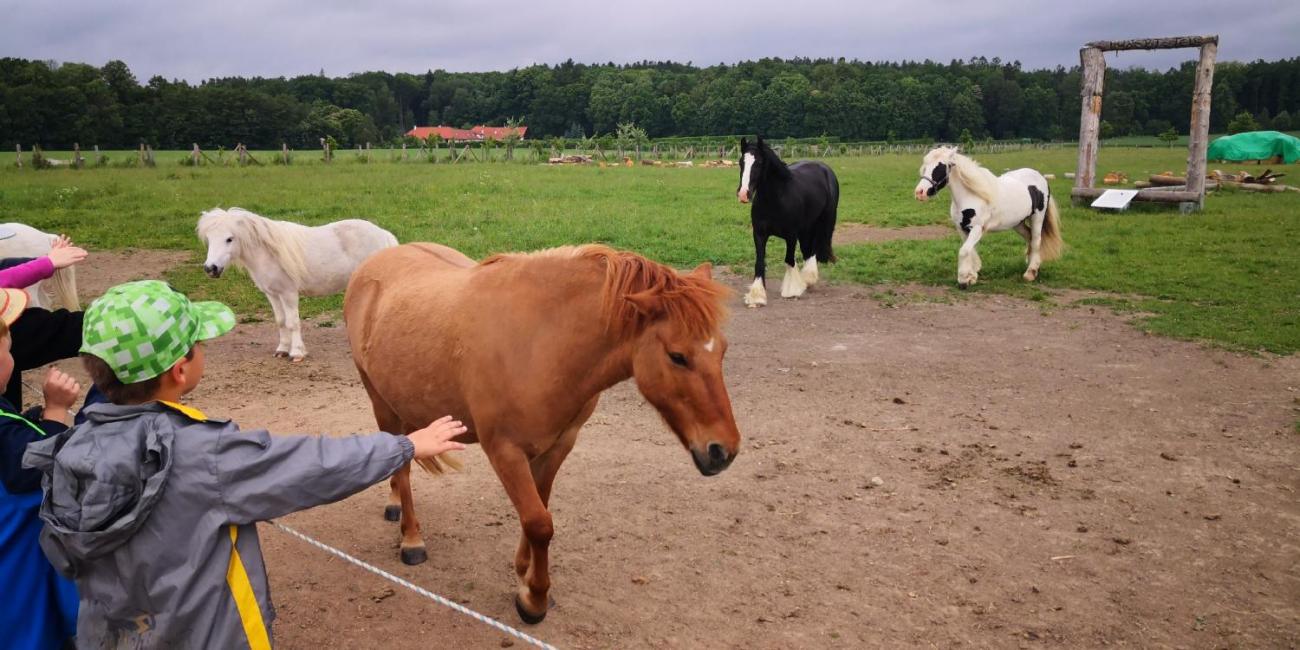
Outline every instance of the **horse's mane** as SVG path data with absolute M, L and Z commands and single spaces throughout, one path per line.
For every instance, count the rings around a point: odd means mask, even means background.
M 731 292 L 724 284 L 703 276 L 678 273 L 675 269 L 628 251 L 620 251 L 598 243 L 579 246 L 567 246 L 526 254 L 498 254 L 485 259 L 480 265 L 489 265 L 512 259 L 565 259 L 600 262 L 605 266 L 605 277 L 602 292 L 602 303 L 608 326 L 618 337 L 632 336 L 644 329 L 652 318 L 638 310 L 626 297 L 653 289 L 661 297 L 664 316 L 681 326 L 693 335 L 703 338 L 713 335 L 727 316 L 725 301 Z
M 303 229 L 296 224 L 268 219 L 242 208 L 232 207 L 227 210 L 218 208 L 202 213 L 197 226 L 197 233 L 205 242 L 212 229 L 224 224 L 241 236 L 241 242 L 261 248 L 271 255 L 295 284 L 301 285 L 308 275 L 302 236 Z
M 787 163 L 780 158 L 779 155 L 764 141 L 760 140 L 754 145 L 759 151 L 764 163 L 764 168 L 765 172 L 783 180 L 788 180 L 792 175 Z
M 944 148 L 951 152 L 951 175 L 967 189 L 989 205 L 993 205 L 996 201 L 997 191 L 997 177 L 990 171 L 982 166 L 976 161 L 958 152 L 953 148 Z

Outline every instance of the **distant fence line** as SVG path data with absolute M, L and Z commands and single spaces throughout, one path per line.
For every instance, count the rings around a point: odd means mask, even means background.
M 648 142 L 621 146 L 605 146 L 596 141 L 577 143 L 562 150 L 545 141 L 520 141 L 512 145 L 488 142 L 470 144 L 456 142 L 376 148 L 369 143 L 358 145 L 345 156 L 328 141 L 322 139 L 320 151 L 311 152 L 291 149 L 285 144 L 277 151 L 259 151 L 257 157 L 241 142 L 229 150 L 218 148 L 215 152 L 202 150 L 197 143 L 174 162 L 185 167 L 290 165 L 302 157 L 320 164 L 343 162 L 377 163 L 382 162 L 423 162 L 441 164 L 496 162 L 537 164 L 575 154 L 590 161 L 611 164 L 648 161 L 677 162 L 732 160 L 739 158 L 739 146 L 735 144 L 699 145 Z M 77 142 L 70 158 L 52 158 L 37 144 L 27 151 L 17 144 L 14 165 L 19 168 L 153 167 L 159 164 L 151 145 L 144 143 L 124 157 L 114 160 L 94 146 L 88 161 Z M 937 145 L 930 143 L 769 143 L 778 154 L 789 159 L 875 156 L 895 154 L 922 154 Z M 1069 148 L 1077 146 L 1071 142 L 976 142 L 962 147 L 964 151 L 974 154 Z

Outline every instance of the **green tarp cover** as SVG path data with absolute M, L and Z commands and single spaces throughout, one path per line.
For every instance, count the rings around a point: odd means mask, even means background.
M 1280 155 L 1284 163 L 1290 164 L 1300 160 L 1300 138 L 1275 131 L 1256 131 L 1221 137 L 1213 141 L 1209 146 L 1206 157 L 1210 160 L 1247 161 L 1270 159 Z

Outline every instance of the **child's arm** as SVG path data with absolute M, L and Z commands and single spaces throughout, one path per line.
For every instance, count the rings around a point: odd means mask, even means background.
M 52 276 L 55 270 L 71 266 L 85 259 L 88 254 L 84 249 L 73 246 L 67 238 L 61 236 L 53 245 L 48 255 L 7 269 L 0 270 L 0 287 L 9 288 L 25 288 Z
M 362 490 L 389 476 L 414 457 L 427 458 L 465 446 L 449 440 L 467 430 L 460 423 L 447 417 L 406 437 L 384 433 L 338 437 L 316 436 L 272 436 L 266 430 L 239 431 L 232 425 L 222 430 L 216 444 L 216 470 L 221 502 L 231 523 L 242 524 L 279 517 L 293 512 L 336 501 Z
M 79 384 L 68 375 L 54 368 L 49 369 L 44 387 L 45 406 L 43 419 L 29 423 L 6 416 L 0 418 L 0 480 L 9 494 L 21 494 L 39 489 L 42 474 L 39 470 L 23 468 L 21 463 L 27 444 L 63 432 L 68 428 L 69 410 L 81 391 Z

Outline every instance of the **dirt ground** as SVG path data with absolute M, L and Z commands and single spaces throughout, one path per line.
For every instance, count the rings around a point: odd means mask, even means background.
M 629 382 L 608 392 L 558 478 L 552 503 L 557 532 L 552 547 L 554 609 L 528 632 L 564 648 L 1087 647 L 1285 648 L 1300 644 L 1300 439 L 1300 362 L 1295 358 L 1255 358 L 1144 334 L 1108 312 L 1080 306 L 1044 312 L 1041 304 L 972 292 L 947 305 L 924 299 L 933 289 L 918 289 L 886 304 L 870 298 L 873 288 L 818 285 L 804 298 L 756 310 L 736 309 L 726 331 L 732 345 L 724 368 L 745 445 L 732 467 L 717 477 L 705 478 Z M 397 526 L 381 519 L 388 487 L 377 486 L 339 503 L 286 517 L 287 525 L 515 627 L 513 553 L 519 534 L 516 516 L 480 450 L 463 451 L 465 473 L 413 481 L 430 560 L 414 568 L 399 563 Z M 277 608 L 275 639 L 282 648 L 492 648 L 523 644 L 263 525 L 261 535 Z M 309 360 L 297 366 L 271 357 L 276 337 L 269 323 L 244 324 L 209 347 L 206 378 L 190 401 L 210 413 L 280 432 L 346 433 L 374 428 L 338 319 L 320 318 L 304 328 Z M 145 251 L 130 258 L 98 253 L 81 275 L 85 296 L 97 295 L 112 268 L 161 270 L 179 259 Z

